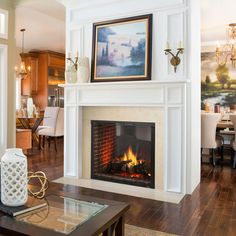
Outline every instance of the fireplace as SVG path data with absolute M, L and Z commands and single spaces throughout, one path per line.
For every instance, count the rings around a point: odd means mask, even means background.
M 96 179 L 133 185 L 154 188 L 154 180 L 155 172 L 154 174 L 155 148 L 155 123 L 132 122 L 110 121 L 91 120 L 91 127 L 92 136 L 91 151 L 92 158 L 91 163 L 91 178 Z

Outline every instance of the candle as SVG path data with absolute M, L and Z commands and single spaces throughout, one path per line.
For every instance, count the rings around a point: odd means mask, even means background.
M 170 49 L 170 46 L 168 40 L 166 43 L 166 49 Z
M 18 71 L 18 67 L 16 65 L 15 68 L 14 68 L 16 72 Z
M 179 48 L 183 48 L 183 44 L 181 40 L 179 43 Z
M 78 49 L 76 52 L 76 56 L 78 59 Z
M 68 52 L 68 54 L 67 58 L 71 58 L 70 52 Z

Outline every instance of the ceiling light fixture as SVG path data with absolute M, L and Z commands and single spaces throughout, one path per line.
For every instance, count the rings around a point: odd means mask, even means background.
M 231 60 L 233 68 L 234 67 L 236 67 L 236 23 L 230 23 L 228 27 L 228 42 L 224 45 L 221 46 L 218 41 L 216 51 L 216 57 L 218 65 L 222 66 L 226 65 L 226 64 L 229 58 Z
M 26 30 L 24 29 L 19 30 L 22 32 L 22 51 L 20 55 L 21 55 L 21 61 L 19 69 L 16 65 L 15 68 L 15 70 L 17 77 L 21 77 L 23 80 L 30 72 L 31 68 L 29 65 L 26 69 L 26 67 L 24 59 L 25 56 L 24 51 L 24 33 Z

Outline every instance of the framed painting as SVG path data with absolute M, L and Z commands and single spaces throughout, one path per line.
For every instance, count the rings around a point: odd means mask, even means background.
M 152 13 L 147 15 L 145 15 L 127 18 L 103 22 L 94 23 L 93 28 L 93 41 L 91 69 L 91 82 L 125 81 L 140 80 L 151 80 L 152 38 Z

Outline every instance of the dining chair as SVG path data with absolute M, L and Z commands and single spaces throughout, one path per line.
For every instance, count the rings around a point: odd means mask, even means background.
M 212 163 L 214 167 L 216 163 L 215 154 L 215 152 L 214 154 L 216 148 L 220 148 L 221 160 L 222 162 L 223 160 L 223 139 L 221 136 L 217 136 L 216 134 L 216 130 L 217 124 L 220 120 L 221 118 L 221 114 L 217 113 L 202 113 L 201 116 L 201 157 L 202 155 L 202 151 L 203 149 L 207 149 L 211 150 Z
M 54 127 L 50 127 L 44 128 L 38 131 L 39 139 L 40 141 L 42 137 L 44 138 L 43 145 L 45 144 L 45 137 L 48 138 L 49 146 L 50 148 L 50 140 L 53 136 L 54 140 L 54 144 L 56 153 L 57 151 L 57 137 L 61 137 L 64 136 L 64 108 L 59 108 L 59 110 L 58 114 L 56 118 L 56 122 Z M 40 142 L 40 149 L 41 147 L 41 140 Z
M 233 151 L 232 154 L 233 165 L 231 166 L 234 168 L 236 168 L 236 135 L 231 141 L 231 146 Z M 232 121 L 234 128 L 235 132 L 236 130 L 236 114 L 232 114 L 231 116 L 230 114 L 230 120 Z

